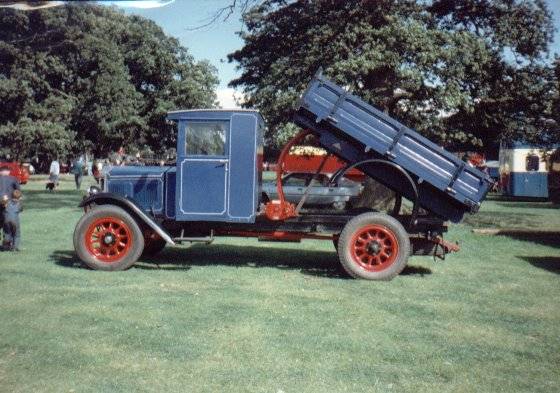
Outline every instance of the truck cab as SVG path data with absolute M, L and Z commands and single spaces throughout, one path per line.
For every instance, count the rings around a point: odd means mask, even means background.
M 261 115 L 256 111 L 248 110 L 182 110 L 168 113 L 167 119 L 177 123 L 177 152 L 176 165 L 172 167 L 114 167 L 107 173 L 105 184 L 105 191 L 132 199 L 146 212 L 161 220 L 186 221 L 208 221 L 250 223 L 254 222 L 261 192 L 264 122 Z

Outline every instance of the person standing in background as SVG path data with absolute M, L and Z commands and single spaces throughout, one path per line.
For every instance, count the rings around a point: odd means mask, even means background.
M 83 178 L 84 162 L 83 157 L 79 157 L 79 158 L 75 160 L 72 166 L 72 171 L 75 177 L 76 190 L 77 189 L 78 191 L 81 187 L 81 183 Z
M 48 184 L 52 184 L 51 190 L 54 190 L 59 185 L 60 165 L 57 159 L 58 158 L 54 158 L 50 165 L 49 174 L 49 178 L 47 186 L 48 190 L 50 188 Z
M 20 185 L 18 181 L 14 176 L 10 176 L 10 167 L 4 164 L 5 165 L 0 164 L 0 201 L 6 201 L 0 204 L 0 228 L 3 228 L 4 224 L 5 216 L 5 207 L 10 199 L 11 200 L 14 190 L 22 191 Z
M 17 189 L 13 191 L 11 200 L 7 199 L 2 200 L 4 207 L 4 218 L 3 227 L 4 237 L 2 246 L 4 251 L 20 251 L 21 234 L 19 214 L 22 210 L 21 202 L 22 194 L 20 190 Z
M 92 174 L 95 180 L 98 185 L 100 184 L 100 180 L 102 176 L 101 169 L 102 171 L 102 165 L 100 160 L 94 160 L 92 166 Z

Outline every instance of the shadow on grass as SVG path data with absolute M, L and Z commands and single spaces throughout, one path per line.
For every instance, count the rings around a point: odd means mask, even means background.
M 556 210 L 559 208 L 546 200 L 540 201 L 525 201 L 521 202 L 512 200 L 508 202 L 504 201 L 496 202 L 496 205 L 509 208 L 513 207 L 517 208 L 536 209 L 545 209 Z M 516 204 L 512 204 L 513 201 Z
M 302 274 L 320 277 L 344 279 L 350 278 L 341 266 L 335 252 L 312 250 L 269 248 L 265 247 L 224 245 L 207 246 L 203 245 L 194 245 L 189 248 L 180 248 L 170 247 L 165 249 L 157 255 L 152 257 L 142 257 L 139 262 L 135 264 L 133 268 L 137 269 L 158 270 L 187 270 L 194 266 L 219 266 L 255 268 L 270 267 L 286 270 L 299 270 Z M 52 253 L 50 257 L 57 265 L 74 268 L 84 267 L 74 252 L 70 250 L 59 250 Z M 422 276 L 432 274 L 430 269 L 419 266 L 407 266 L 401 274 Z
M 486 211 L 484 213 L 465 217 L 463 222 L 475 228 L 486 227 L 511 228 L 522 227 L 531 227 L 534 223 L 535 217 L 539 216 L 534 213 L 525 213 L 522 215 L 516 212 Z
M 538 231 L 507 231 L 503 230 L 496 236 L 502 236 L 517 240 L 529 242 L 547 246 L 560 248 L 560 232 Z
M 24 210 L 43 209 L 63 208 L 72 207 L 72 208 L 77 207 L 82 198 L 82 192 L 75 190 L 63 190 L 50 192 L 46 190 L 23 190 L 25 196 L 24 205 Z
M 74 268 L 87 268 L 80 260 L 73 250 L 55 250 L 49 257 L 49 259 L 59 266 Z
M 418 275 L 422 277 L 425 275 L 429 275 L 433 273 L 432 272 L 431 269 L 425 267 L 419 266 L 407 265 L 403 271 L 402 270 L 401 275 Z
M 536 205 L 539 204 L 543 205 L 543 203 L 549 202 L 548 198 L 530 197 L 522 197 L 516 196 L 518 197 L 509 196 L 498 194 L 493 193 L 488 195 L 486 199 L 489 200 L 503 202 L 529 202 L 531 205 L 534 204 Z M 505 206 L 510 206 L 509 204 Z
M 522 256 L 518 257 L 522 259 L 534 266 L 560 275 L 560 257 L 544 257 Z

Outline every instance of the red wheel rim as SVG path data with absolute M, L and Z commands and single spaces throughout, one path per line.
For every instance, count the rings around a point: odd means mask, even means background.
M 399 249 L 399 245 L 396 237 L 392 231 L 385 227 L 380 225 L 368 225 L 356 231 L 352 237 L 350 244 L 350 251 L 353 261 L 367 271 L 376 272 L 384 270 L 391 266 L 397 260 Z
M 113 217 L 106 217 L 95 220 L 88 228 L 85 235 L 85 242 L 88 252 L 98 260 L 107 263 L 112 263 L 117 261 L 124 257 L 130 250 L 133 242 L 131 231 L 128 225 L 120 219 Z

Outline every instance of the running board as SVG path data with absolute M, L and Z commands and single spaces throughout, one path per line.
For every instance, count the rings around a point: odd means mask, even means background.
M 178 243 L 187 242 L 196 243 L 194 242 L 201 243 L 211 244 L 214 240 L 214 229 L 210 230 L 210 236 L 202 237 L 185 237 L 184 234 L 184 229 L 182 229 L 181 232 L 181 236 L 179 237 L 173 238 L 173 242 L 174 241 Z

